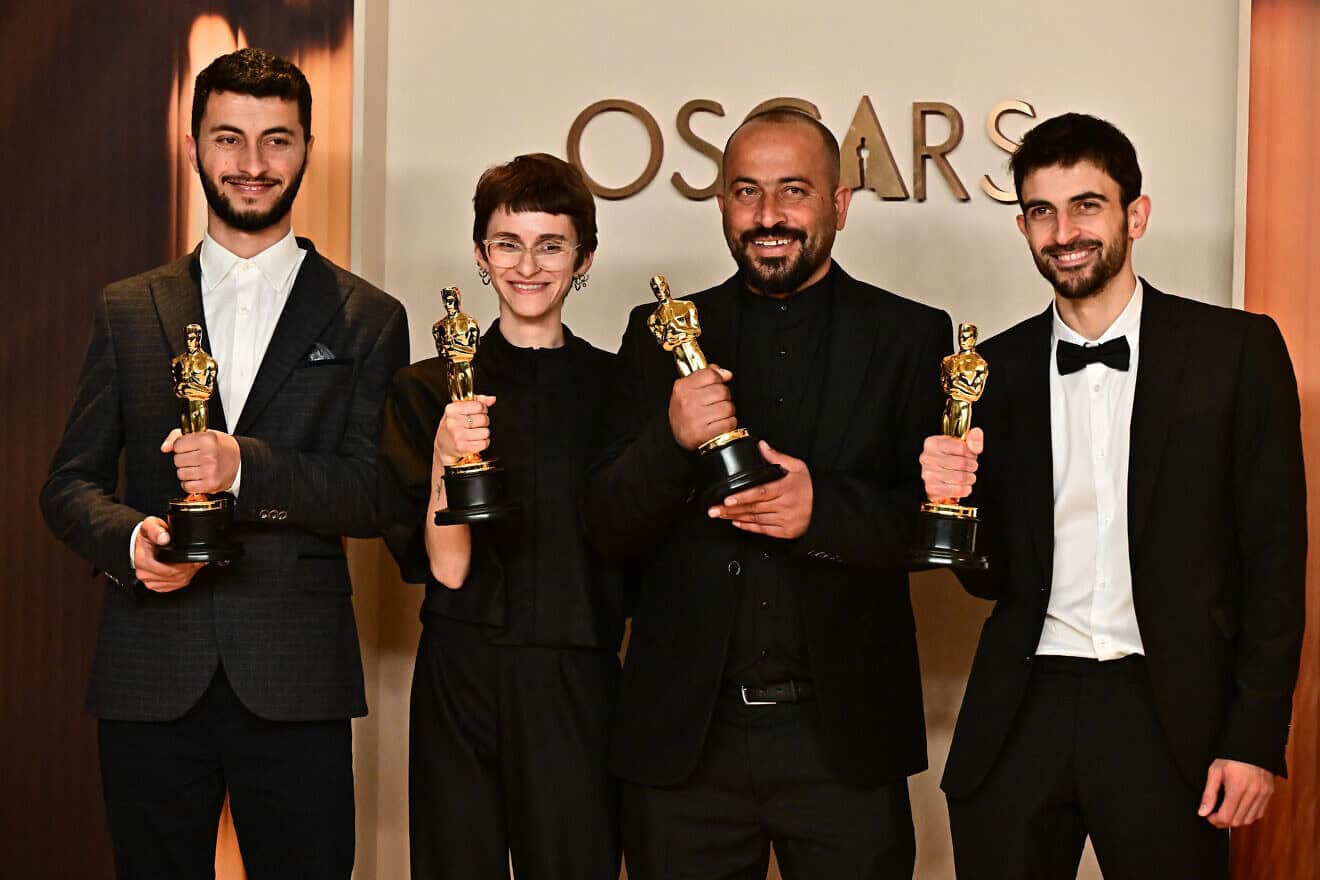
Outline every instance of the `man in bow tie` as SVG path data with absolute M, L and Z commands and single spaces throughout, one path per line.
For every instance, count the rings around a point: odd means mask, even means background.
M 965 878 L 1073 878 L 1088 835 L 1106 878 L 1228 877 L 1228 831 L 1263 816 L 1283 763 L 1302 637 L 1306 520 L 1297 387 L 1284 341 L 1271 319 L 1167 295 L 1134 274 L 1132 244 L 1145 233 L 1151 213 L 1133 146 L 1117 128 L 1092 116 L 1067 113 L 1029 131 L 1011 162 L 1022 212 L 1017 221 L 1039 270 L 1055 289 L 1053 305 L 979 347 L 995 373 L 967 438 L 928 437 L 920 460 L 927 494 L 933 499 L 976 495 L 990 571 L 958 573 L 968 591 L 997 602 L 981 637 L 944 774 L 958 875 Z

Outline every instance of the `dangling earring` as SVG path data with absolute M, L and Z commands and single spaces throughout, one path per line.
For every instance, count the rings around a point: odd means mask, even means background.
M 579 291 L 586 287 L 589 280 L 589 276 L 586 272 L 579 275 L 574 275 L 572 279 L 573 287 L 575 291 Z
M 480 280 L 483 285 L 489 286 L 491 282 L 491 277 L 489 271 L 479 263 L 476 263 Z

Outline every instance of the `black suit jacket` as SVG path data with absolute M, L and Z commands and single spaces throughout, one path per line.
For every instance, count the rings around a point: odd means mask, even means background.
M 837 266 L 827 376 L 808 462 L 815 500 L 809 529 L 792 544 L 790 561 L 808 585 L 798 598 L 829 758 L 839 773 L 856 784 L 880 784 L 926 768 L 925 738 L 914 622 L 902 560 L 922 495 L 917 457 L 923 437 L 940 423 L 939 367 L 952 342 L 948 315 L 854 280 Z M 583 512 L 589 536 L 605 554 L 630 560 L 638 594 L 612 745 L 612 769 L 623 778 L 654 786 L 679 783 L 696 767 L 716 703 L 737 608 L 743 541 L 732 525 L 710 519 L 692 496 L 694 455 L 677 446 L 668 423 L 667 404 L 677 375 L 672 356 L 660 347 L 645 325 L 653 305 L 635 308 L 621 345 L 614 442 L 589 477 Z M 712 363 L 728 362 L 738 350 L 740 283 L 739 277 L 692 296 L 703 328 L 700 344 Z M 734 378 L 735 406 L 738 382 L 756 382 L 754 375 Z
M 154 594 L 134 580 L 129 557 L 130 534 L 145 515 L 165 515 L 168 500 L 183 496 L 170 456 L 158 451 L 163 437 L 179 423 L 180 405 L 172 390 L 169 360 L 185 350 L 184 327 L 204 320 L 197 253 L 107 287 L 98 301 L 93 334 L 69 419 L 41 495 L 42 512 L 54 534 L 108 575 L 87 703 L 90 712 L 108 719 L 167 720 L 181 716 L 202 695 L 221 661 L 237 695 L 256 715 L 279 720 L 331 719 L 366 714 L 361 665 L 342 535 L 376 535 L 376 440 L 387 383 L 408 358 L 407 314 L 397 301 L 319 256 L 308 240 L 298 240 L 305 256 L 237 424 L 228 426 L 218 392 L 210 400 L 210 424 L 238 439 L 243 467 L 233 532 L 246 554 L 227 566 L 206 565 L 181 591 Z M 307 356 L 318 342 L 334 357 L 313 361 Z M 116 496 L 122 452 L 126 482 Z
M 1281 775 L 1302 637 L 1306 538 L 1305 490 L 1296 383 L 1283 339 L 1271 319 L 1163 294 L 1145 283 L 1138 371 L 1131 425 L 1128 488 L 1129 546 L 1134 602 L 1158 716 L 1179 770 L 1198 791 L 1211 761 L 1218 756 L 1258 765 Z M 1054 536 L 1049 370 L 1054 370 L 1049 309 L 979 346 L 992 374 L 973 419 L 987 434 L 971 504 L 981 507 L 993 569 L 986 575 L 962 577 L 970 592 L 998 601 L 983 629 L 943 778 L 944 790 L 955 796 L 971 794 L 989 772 L 1014 724 L 1044 621 L 1051 584 Z

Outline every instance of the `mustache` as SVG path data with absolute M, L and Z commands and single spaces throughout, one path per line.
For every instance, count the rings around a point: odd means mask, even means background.
M 271 178 L 259 177 L 256 178 L 239 175 L 226 175 L 221 178 L 221 183 L 248 184 L 278 185 L 279 181 Z
M 772 228 L 758 227 L 746 231 L 740 235 L 740 242 L 745 245 L 749 245 L 755 240 L 761 238 L 784 238 L 804 242 L 806 238 L 805 231 L 781 225 Z
M 1081 240 L 1065 245 L 1051 245 L 1042 249 L 1042 254 L 1049 256 L 1054 256 L 1081 248 L 1095 248 L 1103 250 L 1104 244 L 1101 240 L 1092 239 L 1090 240 Z

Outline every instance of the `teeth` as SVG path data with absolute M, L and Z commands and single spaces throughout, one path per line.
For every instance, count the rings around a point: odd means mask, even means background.
M 791 240 L 788 239 L 774 239 L 770 240 L 756 240 L 757 246 L 764 247 L 774 247 L 787 245 Z

